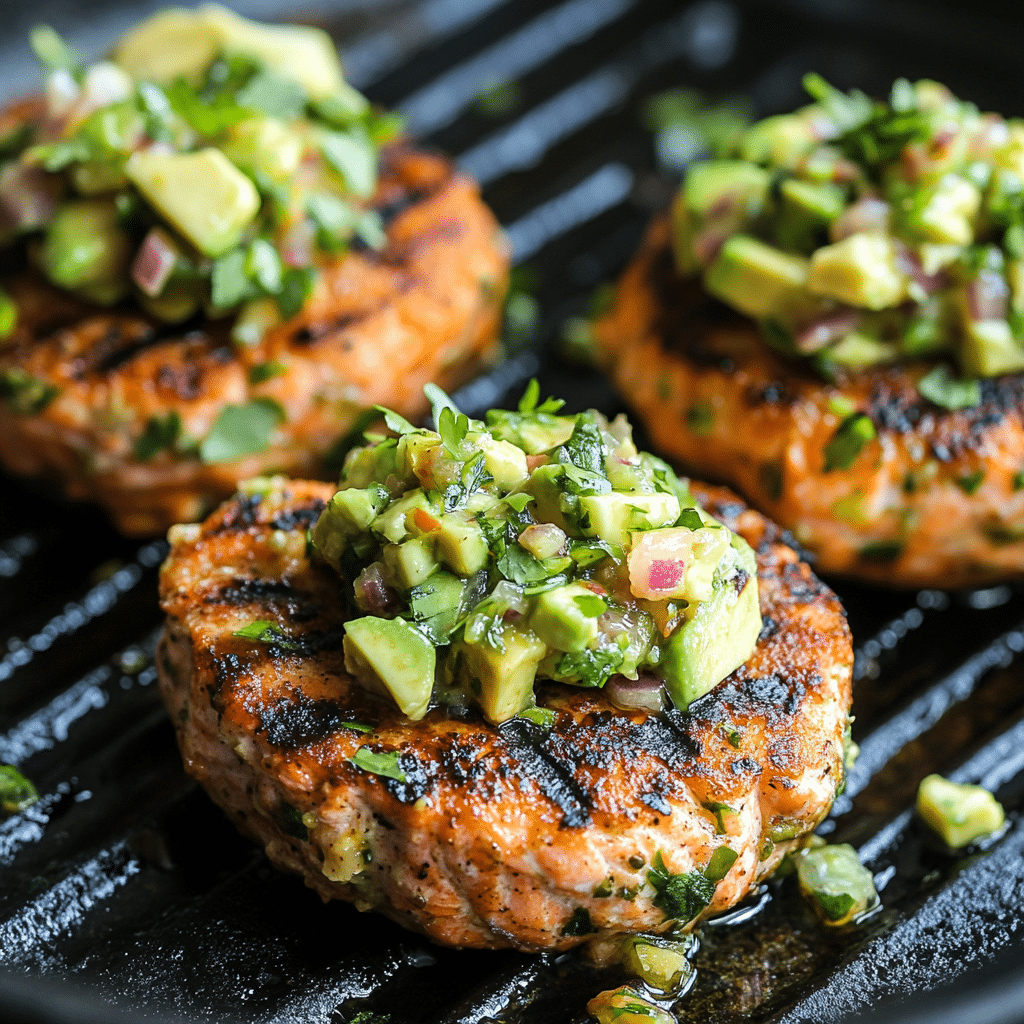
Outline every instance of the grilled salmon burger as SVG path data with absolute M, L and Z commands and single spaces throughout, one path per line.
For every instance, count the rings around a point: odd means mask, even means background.
M 475 184 L 443 158 L 417 151 L 399 137 L 397 120 L 376 110 L 343 79 L 335 48 L 324 32 L 306 27 L 257 25 L 216 6 L 160 13 L 128 33 L 103 62 L 84 67 L 52 31 L 36 29 L 32 43 L 48 70 L 44 97 L 15 103 L 0 120 L 0 246 L 0 461 L 12 473 L 55 481 L 70 497 L 102 503 L 125 533 L 144 535 L 202 517 L 233 491 L 238 479 L 270 471 L 325 476 L 332 447 L 366 406 L 385 401 L 409 417 L 427 411 L 421 387 L 432 379 L 454 388 L 493 356 L 508 267 L 507 247 Z
M 251 481 L 201 524 L 175 526 L 159 586 L 168 621 L 158 657 L 161 686 L 188 770 L 274 863 L 301 876 L 318 894 L 378 911 L 444 945 L 550 950 L 637 933 L 684 929 L 737 903 L 822 821 L 843 781 L 852 665 L 851 638 L 839 603 L 769 521 L 723 490 L 678 479 L 665 462 L 635 450 L 627 422 L 590 412 L 564 417 L 531 388 L 517 412 L 490 412 L 485 423 L 466 419 L 433 390 L 438 431 L 420 430 L 388 412 L 389 429 L 348 454 L 340 487 L 275 477 Z
M 843 93 L 808 75 L 813 105 L 759 122 L 742 134 L 727 157 L 690 167 L 669 218 L 656 222 L 618 287 L 612 310 L 594 326 L 596 352 L 665 455 L 734 486 L 816 554 L 820 570 L 904 586 L 959 586 L 1020 577 L 1024 565 L 1024 125 L 976 109 L 934 82 L 896 82 L 887 103 L 873 102 L 859 92 Z

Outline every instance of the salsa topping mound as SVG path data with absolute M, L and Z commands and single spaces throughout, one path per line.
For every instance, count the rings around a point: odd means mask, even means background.
M 310 534 L 315 551 L 340 574 L 352 613 L 344 642 L 346 667 L 364 687 L 390 699 L 413 720 L 423 717 L 431 703 L 478 707 L 495 724 L 521 714 L 543 725 L 552 713 L 536 706 L 534 679 L 542 678 L 583 687 L 603 687 L 617 706 L 660 711 L 668 700 L 681 709 L 714 686 L 750 657 L 761 629 L 755 558 L 745 541 L 700 509 L 666 462 L 636 449 L 624 416 L 610 421 L 593 410 L 573 416 L 558 415 L 562 402 L 550 399 L 538 405 L 539 389 L 533 381 L 516 412 L 491 410 L 483 422 L 463 416 L 440 389 L 427 385 L 438 430 L 418 429 L 390 411 L 380 409 L 391 434 L 369 433 L 345 458 L 340 486 Z
M 85 66 L 51 28 L 36 28 L 30 41 L 46 72 L 43 102 L 10 109 L 0 141 L 0 245 L 9 246 L 28 238 L 28 255 L 52 283 L 97 303 L 109 306 L 130 294 L 153 316 L 169 322 L 183 322 L 201 309 L 213 317 L 237 313 L 232 338 L 241 344 L 255 344 L 267 329 L 298 312 L 314 286 L 318 267 L 338 258 L 353 243 L 379 248 L 385 236 L 379 216 L 366 205 L 377 187 L 379 147 L 397 134 L 398 122 L 373 110 L 366 99 L 345 82 L 333 43 L 324 32 L 306 26 L 261 26 L 214 4 L 193 10 L 174 9 L 156 15 L 126 33 L 104 61 Z M 18 316 L 10 297 L 2 297 L 0 331 L 9 335 Z
M 673 244 L 680 272 L 701 274 L 706 291 L 759 322 L 768 341 L 788 355 L 810 357 L 825 376 L 896 361 L 930 359 L 951 361 L 963 376 L 974 378 L 1024 370 L 1024 123 L 981 112 L 936 82 L 897 80 L 886 103 L 874 101 L 859 91 L 841 92 L 813 74 L 803 82 L 815 102 L 794 113 L 764 119 L 738 135 L 724 158 L 691 166 L 673 206 Z M 957 389 L 930 387 L 932 401 L 958 408 Z

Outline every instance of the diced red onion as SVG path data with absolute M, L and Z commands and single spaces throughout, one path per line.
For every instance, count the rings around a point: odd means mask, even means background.
M 896 253 L 895 262 L 898 270 L 910 277 L 926 294 L 931 294 L 949 286 L 949 278 L 943 269 L 931 275 L 925 271 L 915 253 L 911 250 L 900 240 L 896 238 L 895 243 Z
M 622 675 L 613 675 L 605 685 L 604 692 L 615 705 L 624 709 L 657 712 L 663 710 L 666 705 L 666 691 L 662 680 L 650 674 L 641 674 L 638 679 L 632 680 Z
M 1008 311 L 1009 289 L 1007 283 L 1002 275 L 991 269 L 983 268 L 967 286 L 966 291 L 970 315 L 972 320 L 976 321 L 1005 319 Z
M 811 116 L 808 123 L 809 132 L 813 138 L 819 141 L 827 141 L 836 137 L 837 132 L 835 123 L 821 112 L 814 112 Z
M 13 163 L 6 166 L 0 174 L 0 229 L 3 233 L 27 231 L 44 226 L 54 214 L 61 186 L 59 179 L 36 166 Z
M 376 614 L 386 609 L 394 603 L 395 594 L 385 581 L 382 562 L 374 562 L 369 565 L 359 574 L 354 583 L 354 595 L 357 606 L 364 611 Z
M 549 463 L 549 457 L 545 454 L 536 454 L 534 455 L 527 455 L 526 459 L 528 470 L 531 473 L 540 466 Z
M 135 256 L 131 270 L 131 278 L 145 294 L 151 297 L 156 297 L 162 292 L 175 267 L 177 260 L 177 252 L 169 243 L 163 231 L 158 228 L 153 228 L 148 232 Z
M 286 265 L 293 268 L 304 268 L 311 265 L 316 231 L 314 224 L 309 219 L 304 219 L 292 225 L 285 234 L 282 241 L 281 254 L 283 260 Z
M 680 560 L 656 559 L 650 563 L 648 582 L 649 590 L 654 591 L 672 592 L 682 583 L 686 570 L 686 563 Z
M 854 234 L 867 231 L 885 231 L 888 227 L 890 215 L 890 208 L 888 203 L 873 197 L 864 197 L 845 209 L 833 223 L 830 232 L 833 241 L 838 242 Z
M 970 151 L 973 156 L 987 156 L 993 151 L 1004 147 L 1009 141 L 1009 131 L 1005 120 L 997 114 L 987 114 L 982 117 L 976 132 L 971 140 Z
M 861 318 L 860 314 L 852 311 L 827 315 L 809 323 L 795 334 L 794 342 L 798 350 L 803 353 L 813 353 L 842 338 L 857 328 Z
M 505 579 L 497 583 L 492 592 L 492 596 L 498 604 L 506 609 L 521 616 L 528 611 L 528 603 L 521 589 L 516 585 Z
M 705 268 L 714 262 L 729 236 L 729 232 L 721 229 L 709 228 L 697 233 L 693 239 L 692 246 L 694 255 L 698 263 Z

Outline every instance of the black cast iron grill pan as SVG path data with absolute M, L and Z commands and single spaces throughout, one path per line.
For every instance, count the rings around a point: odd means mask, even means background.
M 319 1022 L 343 1024 L 363 1009 L 389 1015 L 392 1023 L 505 1021 L 582 1022 L 588 997 L 620 980 L 594 971 L 579 958 L 444 950 L 347 905 L 324 905 L 297 880 L 274 872 L 184 774 L 155 687 L 152 653 L 160 621 L 154 589 L 164 542 L 132 543 L 117 536 L 96 511 L 63 505 L 5 479 L 0 514 L 0 762 L 16 763 L 38 784 L 43 799 L 25 814 L 0 822 L 0 1020 L 89 1024 L 120 1021 Z M 599 375 L 560 363 L 553 346 L 558 323 L 581 310 L 595 285 L 615 277 L 633 252 L 648 217 L 667 202 L 674 182 L 658 173 L 639 113 L 644 97 L 676 84 L 749 97 L 758 115 L 795 106 L 804 70 L 882 94 L 895 76 L 936 77 L 985 108 L 1024 114 L 1013 27 L 980 7 L 966 14 L 946 4 L 765 2 L 612 0 L 423 0 L 412 4 L 352 3 L 317 12 L 343 44 L 348 75 L 376 101 L 405 111 L 414 135 L 456 156 L 481 182 L 533 284 L 540 315 L 537 339 L 458 397 L 471 413 L 514 398 L 528 377 L 539 370 L 544 390 L 614 413 L 620 404 Z M 855 706 L 862 757 L 823 832 L 858 846 L 881 889 L 884 911 L 850 936 L 826 934 L 787 885 L 770 886 L 738 913 L 703 928 L 696 986 L 677 1006 L 680 1022 L 834 1022 L 884 1004 L 872 1020 L 954 1022 L 1024 1020 L 1024 595 L 1008 586 L 957 595 L 936 591 L 900 594 L 840 583 L 857 645 Z M 956 860 L 937 848 L 910 815 L 917 782 L 932 770 L 993 788 L 1010 813 L 1010 828 L 992 847 Z M 49 0 L 27 13 L 14 7 L 0 51 L 9 58 L 8 91 L 32 85 L 21 22 L 47 19 L 97 50 L 139 12 L 99 4 L 71 9 Z M 311 13 L 255 2 L 238 5 L 243 14 L 285 17 Z M 922 994 L 953 978 L 957 987 L 938 996 Z

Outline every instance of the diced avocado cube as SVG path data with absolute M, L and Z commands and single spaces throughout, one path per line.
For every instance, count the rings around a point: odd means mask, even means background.
M 776 239 L 784 248 L 808 251 L 815 248 L 820 237 L 845 208 L 845 195 L 840 187 L 830 182 L 808 182 L 793 177 L 782 181 L 779 191 L 781 205 L 775 231 Z
M 734 235 L 727 240 L 716 259 L 707 270 L 703 284 L 710 293 L 752 318 L 763 319 L 797 310 L 807 305 L 808 260 L 803 257 L 789 254 L 750 236 Z
M 653 936 L 633 936 L 626 940 L 622 961 L 628 973 L 639 978 L 646 984 L 662 992 L 677 992 L 683 982 L 694 970 L 686 954 L 689 943 L 673 941 Z
M 431 544 L 425 538 L 413 538 L 397 545 L 393 544 L 386 545 L 383 550 L 384 561 L 393 574 L 396 583 L 400 588 L 408 590 L 423 583 L 438 567 L 438 563 L 433 553 Z
M 320 29 L 303 25 L 264 25 L 248 20 L 219 5 L 211 4 L 198 9 L 197 14 L 205 26 L 211 26 L 220 33 L 220 46 L 229 54 L 240 54 L 255 58 L 275 73 L 299 83 L 311 97 L 324 97 L 346 89 L 336 48 L 327 33 Z
M 172 8 L 158 13 L 136 25 L 118 41 L 110 57 L 137 82 L 152 82 L 158 84 L 170 84 L 181 77 L 196 86 L 208 67 L 215 61 L 222 48 L 222 37 L 217 28 L 204 22 L 194 11 Z
M 582 521 L 582 532 L 587 536 L 594 536 L 621 547 L 627 545 L 632 531 L 660 528 L 675 522 L 680 512 L 679 501 L 675 495 L 661 492 L 650 494 L 612 492 L 604 495 L 581 496 L 579 500 L 581 512 L 585 515 Z
M 812 254 L 807 287 L 812 294 L 834 299 L 855 306 L 878 310 L 898 305 L 906 298 L 908 278 L 897 268 L 895 243 L 891 236 L 873 232 L 858 232 L 836 243 L 819 248 Z
M 403 619 L 386 619 L 375 616 L 367 616 L 346 622 L 344 643 L 345 667 L 361 685 L 372 692 L 391 697 L 403 713 L 413 720 L 421 719 L 427 711 L 434 683 L 435 665 L 435 648 L 420 631 Z
M 447 454 L 438 435 L 429 431 L 415 431 L 403 435 L 398 439 L 396 460 L 406 474 L 416 477 L 424 487 L 435 487 L 434 470 L 435 459 L 439 457 L 454 466 L 456 460 Z
M 917 811 L 926 824 L 952 848 L 959 849 L 1001 829 L 1005 821 L 1005 812 L 992 793 L 980 786 L 955 783 L 933 773 L 921 781 L 917 796 Z
M 986 377 L 1024 370 L 1024 345 L 1014 339 L 1009 323 L 1004 320 L 993 320 L 975 321 L 967 320 L 964 325 L 964 334 L 961 345 L 960 356 L 964 370 L 968 376 Z
M 374 482 L 384 484 L 390 476 L 401 476 L 397 462 L 397 445 L 390 442 L 381 444 L 360 446 L 349 451 L 345 458 L 341 475 L 341 485 L 348 487 L 364 487 Z
M 730 545 L 730 532 L 723 528 L 703 528 L 693 532 L 692 550 L 693 560 L 687 569 L 682 597 L 691 602 L 708 600 L 712 595 L 715 573 Z
M 597 609 L 593 606 L 597 595 L 582 585 L 573 583 L 542 592 L 537 599 L 530 620 L 530 628 L 549 646 L 564 652 L 579 652 L 595 641 L 598 635 L 598 617 L 592 614 Z
M 72 185 L 79 194 L 85 196 L 95 196 L 109 194 L 124 188 L 129 182 L 123 171 L 117 164 L 96 160 L 72 164 L 69 173 Z
M 739 210 L 745 219 L 757 217 L 763 207 L 770 180 L 769 172 L 752 163 L 741 160 L 712 160 L 694 164 L 687 173 L 684 181 L 683 190 L 689 210 L 705 218 L 726 206 Z
M 693 246 L 694 240 L 700 228 L 700 218 L 691 211 L 684 190 L 680 188 L 674 197 L 670 211 L 671 241 L 677 271 L 682 277 L 696 272 L 701 266 L 695 255 Z
M 896 361 L 899 349 L 895 343 L 885 342 L 859 331 L 852 331 L 839 341 L 821 353 L 823 358 L 836 364 L 852 369 L 863 369 L 871 366 Z
M 260 172 L 277 181 L 287 181 L 297 172 L 303 156 L 304 146 L 302 138 L 294 131 L 280 121 L 270 117 L 258 117 L 245 120 L 231 127 L 228 132 L 228 139 L 219 147 L 234 165 L 250 174 Z
M 755 647 L 762 628 L 756 574 L 752 554 L 742 553 L 749 575 L 743 574 L 718 582 L 710 598 L 700 603 L 692 617 L 676 630 L 664 649 L 658 670 L 663 677 L 674 704 L 681 709 L 709 691 L 749 658 Z
M 118 213 L 113 203 L 106 200 L 80 200 L 61 205 L 45 230 L 39 256 L 41 267 L 49 279 L 59 286 L 75 290 L 114 285 L 121 289 L 126 284 L 128 263 L 131 255 L 130 237 L 118 225 Z
M 929 190 L 926 201 L 914 209 L 907 218 L 907 226 L 928 241 L 961 245 L 968 245 L 974 240 L 974 223 L 981 205 L 981 192 L 975 184 L 957 175 L 947 174 Z
M 508 413 L 498 410 L 491 410 L 487 416 L 488 431 L 495 437 L 512 442 L 520 447 L 528 454 L 539 454 L 563 444 L 570 438 L 575 426 L 575 417 L 565 417 L 548 414 L 541 416 L 524 416 L 514 413 Z
M 871 872 L 860 863 L 856 851 L 848 844 L 823 845 L 801 851 L 796 858 L 797 877 L 801 891 L 826 925 L 837 927 L 845 924 L 878 907 L 879 900 Z
M 440 516 L 440 528 L 432 534 L 435 540 L 438 558 L 455 572 L 463 576 L 468 576 L 484 568 L 487 562 L 489 551 L 486 539 L 478 523 L 464 512 L 456 511 Z
M 398 544 L 414 534 L 413 524 L 408 521 L 411 516 L 418 508 L 437 520 L 441 511 L 430 501 L 422 488 L 416 488 L 407 492 L 384 509 L 371 524 L 371 530 L 391 543 Z M 416 534 L 424 532 L 416 530 Z
M 775 167 L 793 165 L 797 159 L 818 142 L 814 134 L 808 117 L 801 112 L 779 115 L 764 119 L 747 130 L 741 144 L 741 155 L 744 160 Z
M 456 647 L 462 656 L 462 671 L 471 692 L 488 720 L 496 724 L 506 721 L 534 703 L 533 689 L 537 668 L 547 649 L 545 644 L 533 634 L 506 627 L 502 635 L 503 649 L 499 650 L 489 645 L 460 642 Z
M 206 256 L 219 257 L 238 243 L 244 230 L 255 218 L 260 206 L 259 194 L 250 180 L 218 149 L 206 148 L 193 153 L 163 153 L 156 151 L 138 151 L 131 156 L 125 166 L 126 173 L 147 199 L 183 236 Z M 196 187 L 197 181 L 202 183 L 201 190 Z
M 558 464 L 545 464 L 534 470 L 522 489 L 534 498 L 534 514 L 538 521 L 553 523 L 558 526 L 570 536 L 578 536 L 579 532 L 566 519 L 562 509 L 562 496 L 564 492 L 564 467 Z
M 502 493 L 514 490 L 528 478 L 529 474 L 525 451 L 508 441 L 494 439 L 488 434 L 483 434 L 476 439 L 475 444 L 483 452 L 488 472 L 493 476 L 496 485 Z
M 351 488 L 336 492 L 314 525 L 311 536 L 314 547 L 327 562 L 337 568 L 344 553 L 352 539 L 366 533 L 381 510 L 387 506 L 390 497 L 387 492 L 380 484 L 364 489 Z
M 195 281 L 183 280 L 170 280 L 159 295 L 151 297 L 139 291 L 136 296 L 141 305 L 153 316 L 167 323 L 180 323 L 194 315 L 200 307 L 200 295 Z

